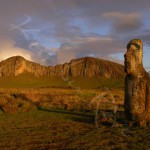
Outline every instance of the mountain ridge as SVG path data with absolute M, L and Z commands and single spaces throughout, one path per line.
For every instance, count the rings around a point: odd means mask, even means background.
M 98 77 L 111 78 L 124 78 L 125 74 L 123 65 L 113 62 L 110 61 L 97 58 L 89 57 L 84 57 L 76 59 L 73 59 L 69 62 L 63 63 L 65 64 L 60 64 L 53 66 L 47 66 L 41 65 L 37 63 L 27 60 L 24 57 L 20 56 L 14 56 L 0 62 L 0 77 L 11 76 L 17 76 L 26 72 L 30 73 L 38 77 L 39 76 L 43 76 L 60 77 L 64 76 L 75 77 L 95 77 L 100 78 Z

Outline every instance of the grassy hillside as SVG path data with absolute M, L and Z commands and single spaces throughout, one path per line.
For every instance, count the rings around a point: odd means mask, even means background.
M 79 88 L 79 87 L 84 89 L 95 88 L 105 87 L 112 88 L 122 88 L 124 84 L 124 80 L 122 79 L 111 79 L 99 78 L 101 79 L 95 78 L 89 78 L 79 77 L 71 78 L 55 77 L 41 76 L 43 77 L 36 77 L 33 75 L 26 73 L 16 76 L 0 77 L 0 88 L 33 88 L 52 87 L 60 87 L 64 88 L 69 87 Z

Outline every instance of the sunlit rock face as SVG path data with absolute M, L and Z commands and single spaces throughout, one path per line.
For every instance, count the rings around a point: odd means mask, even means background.
M 17 76 L 19 75 L 27 72 L 32 74 L 38 77 L 41 76 L 61 77 L 87 77 L 91 78 L 95 77 L 100 78 L 100 77 L 109 78 L 124 78 L 125 76 L 125 74 L 123 70 L 123 65 L 122 65 L 112 62 L 105 60 L 90 57 L 86 57 L 72 60 L 68 63 L 61 64 L 54 66 L 43 66 L 39 64 L 29 61 L 24 58 L 20 56 L 13 56 L 15 57 L 8 58 L 8 59 L 1 62 L 0 63 L 0 76 Z
M 28 61 L 24 58 L 20 56 L 16 56 L 14 57 L 8 58 L 8 59 L 1 62 L 0 63 L 0 76 L 15 76 L 28 72 L 34 75 L 39 76 L 47 73 L 47 67 L 43 66 L 39 64 Z
M 26 61 L 23 57 L 17 56 L 15 57 L 11 57 L 13 58 L 6 60 L 8 61 L 2 61 L 0 65 L 0 76 L 10 76 L 15 75 L 15 76 L 20 74 L 24 72 L 26 67 Z
M 149 75 L 145 70 L 143 67 L 142 59 L 143 57 L 143 45 L 141 40 L 139 39 L 132 39 L 127 45 L 127 51 L 125 55 L 124 54 L 125 59 L 124 64 L 124 69 L 127 74 L 125 80 L 125 99 L 124 104 L 125 110 L 125 114 L 128 120 L 133 121 L 131 122 L 136 122 L 141 126 L 146 126 L 146 123 L 149 122 L 150 118 L 149 116 L 150 112 L 150 82 Z

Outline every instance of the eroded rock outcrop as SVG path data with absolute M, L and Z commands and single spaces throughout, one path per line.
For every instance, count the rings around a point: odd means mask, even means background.
M 43 66 L 39 64 L 29 61 L 20 56 L 15 56 L 1 62 L 0 63 L 0 76 L 16 76 L 23 73 L 27 72 L 32 74 L 36 76 L 56 76 L 60 77 L 64 76 L 77 77 L 95 77 L 100 78 L 98 77 L 111 78 L 123 78 L 125 75 L 123 70 L 123 66 L 119 64 L 105 60 L 90 57 L 86 57 L 78 59 L 71 60 L 69 63 L 66 63 L 54 66 Z
M 125 68 L 124 66 L 125 71 L 127 74 L 125 80 L 125 99 L 124 104 L 125 110 L 125 114 L 128 120 L 129 120 L 133 123 L 139 124 L 141 126 L 146 126 L 146 125 L 150 120 L 150 79 L 149 75 L 145 70 L 143 67 L 142 59 L 143 57 L 143 47 L 142 40 L 138 39 L 132 39 L 127 45 L 127 51 L 125 55 Z

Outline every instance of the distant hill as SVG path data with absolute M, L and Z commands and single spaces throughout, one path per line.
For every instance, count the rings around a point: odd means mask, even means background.
M 60 88 L 72 88 L 76 89 L 85 88 L 83 89 L 90 88 L 97 88 L 106 87 L 115 88 L 119 88 L 124 86 L 124 75 L 125 77 L 123 66 L 119 64 L 105 60 L 95 58 L 87 57 L 72 60 L 68 63 L 66 63 L 54 66 L 45 66 L 29 61 L 24 58 L 20 56 L 14 56 L 0 62 L 0 88 L 43 88 L 47 87 Z
M 24 58 L 20 56 L 13 56 L 15 57 L 11 57 L 5 60 L 0 62 L 0 77 L 17 76 L 25 73 L 29 73 L 38 77 L 44 76 L 57 77 L 67 76 L 72 77 L 81 77 L 100 78 L 102 77 L 108 79 L 124 78 L 125 74 L 124 72 L 123 65 L 118 64 L 110 61 L 99 59 L 97 58 L 87 57 L 76 59 L 71 60 L 69 63 L 60 64 L 55 66 L 44 66 L 34 62 L 29 61 Z

